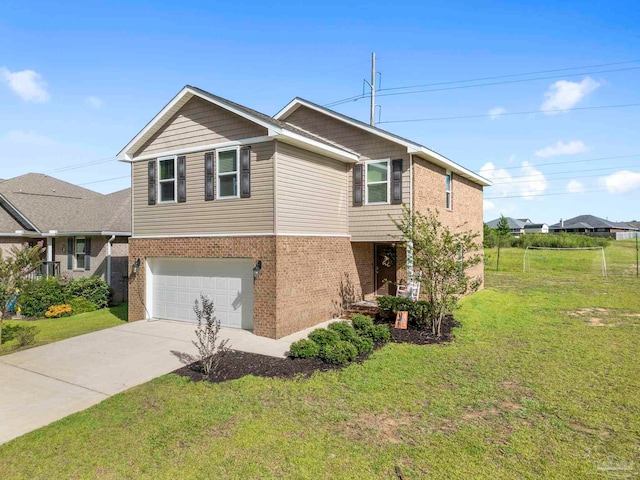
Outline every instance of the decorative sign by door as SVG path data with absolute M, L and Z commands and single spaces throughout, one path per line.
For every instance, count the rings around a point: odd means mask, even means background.
M 396 315 L 395 328 L 398 329 L 407 329 L 408 325 L 408 311 L 398 311 Z

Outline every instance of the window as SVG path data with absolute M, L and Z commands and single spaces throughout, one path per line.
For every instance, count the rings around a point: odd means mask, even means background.
M 452 208 L 452 176 L 451 172 L 447 171 L 445 176 L 446 180 L 446 209 L 451 210 Z
M 76 260 L 76 269 L 85 269 L 86 247 L 86 242 L 85 238 L 79 237 L 75 239 L 75 245 L 74 252 Z
M 383 160 L 381 161 L 375 161 L 366 163 L 366 204 L 384 204 L 389 203 L 389 160 Z
M 169 158 L 163 158 L 158 160 L 158 169 L 159 173 L 158 178 L 158 182 L 159 202 L 175 202 L 176 198 L 176 157 L 171 157 Z
M 239 182 L 238 153 L 238 148 L 234 147 L 231 149 L 216 150 L 217 180 L 217 199 L 232 198 L 239 198 L 238 189 Z

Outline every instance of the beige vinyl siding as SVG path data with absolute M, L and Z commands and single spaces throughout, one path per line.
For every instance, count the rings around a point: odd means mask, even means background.
M 408 205 L 410 201 L 410 158 L 405 147 L 389 141 L 304 106 L 300 106 L 287 117 L 286 121 L 356 152 L 360 155 L 361 161 L 389 159 L 403 159 L 403 202 Z M 397 234 L 397 229 L 388 216 L 400 217 L 402 210 L 402 205 L 365 205 L 354 208 L 352 192 L 353 183 L 352 176 L 352 167 L 349 167 L 347 178 L 349 213 L 349 232 L 352 237 L 352 241 L 389 241 L 393 240 L 391 236 Z
M 204 200 L 204 151 L 186 155 L 186 170 L 187 198 L 185 203 L 167 203 L 148 205 L 147 189 L 148 179 L 147 161 L 133 163 L 133 223 L 135 236 L 152 236 L 175 235 L 273 233 L 273 203 L 273 173 L 274 141 L 251 145 L 251 198 Z
M 393 241 L 398 232 L 389 215 L 398 219 L 402 214 L 402 205 L 371 205 L 353 206 L 353 167 L 348 174 L 349 216 L 349 230 L 353 241 Z M 410 205 L 410 158 L 407 154 L 390 159 L 403 159 L 402 185 L 403 203 Z M 366 190 L 366 174 L 364 178 Z M 391 171 L 391 161 L 388 167 Z M 385 159 L 390 157 L 381 157 Z
M 155 134 L 136 152 L 135 156 L 146 154 L 160 153 L 186 147 L 191 147 L 207 145 L 233 140 L 239 140 L 267 135 L 267 129 L 198 97 L 193 97 Z
M 277 213 L 276 211 L 277 233 L 282 234 L 292 233 L 303 234 L 333 234 L 348 235 L 347 207 L 348 203 L 347 190 L 347 165 L 342 162 L 292 146 L 278 142 L 276 157 Z

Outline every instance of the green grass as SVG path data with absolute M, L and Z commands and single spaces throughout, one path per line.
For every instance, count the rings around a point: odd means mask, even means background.
M 487 271 L 486 289 L 464 300 L 456 316 L 462 323 L 452 344 L 425 347 L 391 344 L 376 352 L 367 362 L 340 371 L 317 374 L 310 379 L 282 380 L 248 377 L 221 384 L 192 383 L 174 375 L 159 378 L 0 447 L 0 470 L 6 478 L 292 478 L 296 479 L 343 478 L 397 478 L 393 469 L 399 465 L 406 478 L 468 479 L 598 478 L 600 461 L 635 462 L 634 469 L 640 469 L 640 370 L 637 363 L 640 344 L 640 282 L 631 277 L 602 277 L 590 271 L 572 271 L 572 260 L 563 260 L 565 267 L 532 275 L 521 273 L 522 250 L 505 249 L 502 253 L 504 272 Z M 615 244 L 609 254 L 625 258 L 624 244 Z
M 25 321 L 5 320 L 3 327 L 3 341 L 0 355 L 12 353 L 18 350 L 35 347 L 67 338 L 115 326 L 125 323 L 127 318 L 127 303 L 122 303 L 116 306 L 91 312 L 60 318 Z M 18 348 L 16 335 L 20 329 L 31 326 L 37 327 L 38 331 L 35 343 L 27 347 Z

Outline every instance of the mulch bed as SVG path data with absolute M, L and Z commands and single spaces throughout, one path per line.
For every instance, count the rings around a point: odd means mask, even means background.
M 336 370 L 344 367 L 327 364 L 316 358 L 312 359 L 277 358 L 258 354 L 229 350 L 218 367 L 209 377 L 205 376 L 198 361 L 174 371 L 174 374 L 189 378 L 193 381 L 208 381 L 214 383 L 219 383 L 240 378 L 249 375 L 261 377 L 279 378 L 310 377 L 313 373 Z M 453 338 L 452 331 L 453 327 L 460 326 L 451 315 L 443 321 L 442 330 L 442 336 L 438 338 L 425 331 L 420 331 L 410 327 L 406 330 L 393 329 L 393 323 L 389 323 L 393 343 L 409 343 L 419 345 L 423 345 L 450 342 Z M 360 363 L 367 359 L 369 354 L 358 355 L 355 363 Z M 375 349 L 381 348 L 382 344 L 376 344 Z

